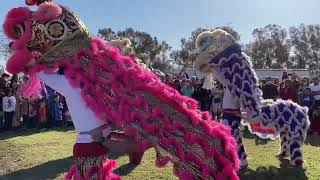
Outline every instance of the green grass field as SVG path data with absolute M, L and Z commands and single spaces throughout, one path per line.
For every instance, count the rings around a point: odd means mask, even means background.
M 39 132 L 28 132 L 12 133 L 14 132 L 1 133 L 0 138 L 0 180 L 33 180 L 56 179 L 63 179 L 63 174 L 67 171 L 69 166 L 72 162 L 72 148 L 75 137 L 75 132 L 71 130 L 56 129 L 56 130 L 38 133 Z M 315 180 L 320 180 L 320 136 L 310 135 L 304 147 L 304 151 L 306 163 L 302 169 L 294 168 L 289 168 L 289 161 L 287 160 L 280 162 L 275 156 L 278 151 L 279 141 L 262 141 L 247 134 L 245 137 L 245 144 L 250 157 L 249 160 L 250 165 L 248 169 L 239 172 L 240 179 L 257 180 L 302 180 L 306 179 Z M 149 150 L 144 156 L 142 164 L 138 167 L 134 167 L 128 164 L 128 157 L 124 155 L 112 154 L 110 158 L 117 159 L 119 166 L 115 172 L 121 175 L 125 179 L 139 180 L 144 179 L 177 179 L 172 174 L 172 165 L 162 169 L 157 168 L 154 164 L 154 150 Z

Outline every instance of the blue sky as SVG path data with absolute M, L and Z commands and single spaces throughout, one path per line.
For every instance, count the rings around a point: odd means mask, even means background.
M 252 40 L 251 33 L 255 27 L 262 27 L 269 23 L 281 25 L 285 27 L 302 23 L 309 24 L 318 24 L 320 19 L 319 12 L 320 0 L 54 0 L 54 2 L 68 6 L 80 16 L 92 32 L 96 33 L 99 28 L 106 27 L 110 27 L 115 30 L 122 30 L 129 26 L 135 29 L 145 31 L 157 37 L 161 40 L 166 40 L 173 48 L 178 48 L 180 43 L 180 38 L 189 36 L 191 31 L 199 27 L 211 27 L 228 24 L 235 28 L 240 34 L 242 43 Z M 24 0 L 2 0 L 0 8 L 0 21 L 3 22 L 6 12 L 13 7 L 24 6 Z

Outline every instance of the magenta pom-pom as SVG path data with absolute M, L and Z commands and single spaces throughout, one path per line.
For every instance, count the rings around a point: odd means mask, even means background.
M 38 20 L 38 21 L 43 22 L 49 21 L 58 18 L 62 13 L 62 8 L 58 5 L 51 3 L 46 3 L 39 5 L 39 6 L 38 10 L 33 13 L 33 17 Z

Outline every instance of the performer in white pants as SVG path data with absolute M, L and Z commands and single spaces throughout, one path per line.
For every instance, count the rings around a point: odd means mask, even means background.
M 77 135 L 76 142 L 73 149 L 73 154 L 76 168 L 80 176 L 84 177 L 88 177 L 91 168 L 95 167 L 104 168 L 109 161 L 107 156 L 109 150 L 120 152 L 129 152 L 134 150 L 134 144 L 128 141 L 125 136 L 119 138 L 119 134 L 112 136 L 110 126 L 96 116 L 92 110 L 86 106 L 81 95 L 81 88 L 73 88 L 66 78 L 62 75 L 57 73 L 52 73 L 48 74 L 43 72 L 38 73 L 38 74 L 42 82 L 43 82 L 65 97 L 66 101 Z M 142 157 L 136 154 L 132 154 L 134 158 L 130 157 L 130 163 L 139 164 Z M 116 141 L 114 136 L 118 136 Z M 140 160 L 131 160 L 135 158 Z M 101 172 L 106 173 L 102 170 Z
M 228 88 L 225 88 L 225 93 L 223 99 L 223 115 L 220 123 L 230 126 L 232 135 L 236 140 L 238 144 L 238 155 L 241 162 L 240 163 L 240 167 L 244 167 L 248 166 L 247 155 L 244 146 L 242 142 L 242 134 L 240 129 L 241 119 L 240 105 L 239 104 L 232 96 Z

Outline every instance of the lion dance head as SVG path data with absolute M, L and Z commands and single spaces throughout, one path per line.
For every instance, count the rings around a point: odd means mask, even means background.
M 240 45 L 236 41 L 234 37 L 225 31 L 220 29 L 213 31 L 205 31 L 198 35 L 196 42 L 196 46 L 198 50 L 198 55 L 194 63 L 194 68 L 199 71 L 211 75 L 226 87 L 237 101 L 243 110 L 247 114 L 249 119 L 256 120 L 260 114 L 260 103 L 262 99 L 262 94 L 259 88 L 256 74 L 252 67 L 251 59 L 243 52 Z
M 75 34 L 80 31 L 86 31 L 86 28 L 75 14 L 66 8 L 52 3 L 51 0 L 27 0 L 26 5 L 38 5 L 38 9 L 34 11 L 27 7 L 21 7 L 12 9 L 7 15 L 3 26 L 4 32 L 8 38 L 12 41 L 11 47 L 14 51 L 14 53 L 8 61 L 7 64 L 7 70 L 11 73 L 27 72 L 29 68 L 36 64 L 40 64 L 42 55 L 46 54 L 48 50 L 67 38 L 71 38 Z

